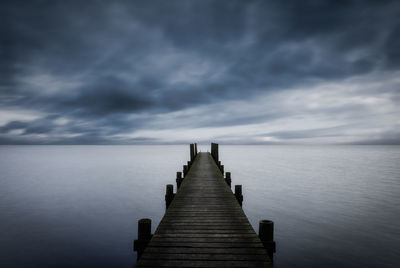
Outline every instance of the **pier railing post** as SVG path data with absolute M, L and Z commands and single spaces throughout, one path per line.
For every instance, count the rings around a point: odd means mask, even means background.
M 242 185 L 235 185 L 235 192 L 234 194 L 237 200 L 240 205 L 241 207 L 242 205 L 243 200 L 242 189 Z
M 167 210 L 172 201 L 175 195 L 173 192 L 173 185 L 171 184 L 167 184 L 166 187 L 166 193 L 165 198 L 166 204 L 166 208 Z
M 179 189 L 181 184 L 183 180 L 182 176 L 182 172 L 177 172 L 176 177 L 177 189 Z
M 226 183 L 230 186 L 228 187 L 231 187 L 231 172 L 226 172 L 225 175 L 225 179 Z
M 260 220 L 259 223 L 259 235 L 260 239 L 268 253 L 268 254 L 270 258 L 272 262 L 273 260 L 273 255 L 276 251 L 276 244 L 274 240 L 274 222 L 269 220 Z
M 214 143 L 211 143 L 211 154 L 215 162 L 218 164 L 219 158 L 218 148 L 218 144 Z
M 145 219 L 140 219 L 138 222 L 138 239 L 134 241 L 134 249 L 137 253 L 137 260 L 138 258 L 138 261 L 151 238 L 152 237 L 151 232 L 151 219 L 143 218 Z
M 195 144 L 190 144 L 190 159 L 191 163 L 193 163 L 195 156 Z

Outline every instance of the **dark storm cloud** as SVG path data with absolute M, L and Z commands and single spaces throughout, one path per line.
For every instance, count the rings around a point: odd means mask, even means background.
M 23 134 L 77 134 L 102 141 L 110 135 L 138 130 L 146 126 L 153 128 L 151 116 L 216 103 L 222 103 L 226 100 L 244 100 L 264 93 L 311 85 L 316 82 L 337 80 L 379 71 L 395 71 L 399 69 L 400 5 L 395 1 L 99 1 L 1 1 L 1 17 L 0 108 L 35 110 L 45 115 L 40 119 L 27 122 L 11 120 L 0 128 L 3 134 L 16 127 L 24 130 Z M 286 116 L 287 111 L 275 112 L 272 117 L 251 115 L 214 121 L 193 123 L 197 127 L 218 125 L 222 126 L 260 122 Z M 71 122 L 61 126 L 53 123 L 57 118 L 68 117 Z

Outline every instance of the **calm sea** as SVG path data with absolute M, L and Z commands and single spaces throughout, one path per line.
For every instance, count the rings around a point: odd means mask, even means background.
M 189 146 L 0 146 L 0 267 L 131 267 L 135 265 L 136 256 L 132 251 L 132 242 L 137 236 L 137 219 L 148 217 L 153 220 L 153 231 L 163 215 L 165 206 L 164 202 L 165 184 L 174 183 L 176 173 L 189 158 Z M 242 184 L 244 195 L 243 208 L 257 232 L 259 219 L 274 219 L 277 248 L 275 263 L 276 268 L 300 267 L 400 267 L 400 146 L 226 146 L 220 145 L 220 157 L 227 171 L 232 171 L 232 184 Z M 209 146 L 198 146 L 201 151 L 209 151 Z

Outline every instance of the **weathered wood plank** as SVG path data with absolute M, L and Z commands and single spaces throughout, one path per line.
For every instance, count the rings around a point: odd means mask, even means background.
M 209 234 L 196 234 L 198 233 L 192 234 L 179 234 L 167 233 L 165 234 L 156 234 L 153 236 L 154 238 L 159 237 L 190 237 L 213 238 L 222 238 L 229 237 L 227 238 L 236 237 L 248 237 L 252 238 L 256 236 L 255 235 L 251 233 L 247 233 L 243 234 L 239 233 L 229 234 L 217 234 L 213 233 Z
M 177 243 L 255 243 L 259 242 L 259 238 L 254 236 L 255 237 L 164 237 L 156 236 L 152 238 L 153 243 L 154 242 L 158 242 Z
M 247 223 L 246 222 L 245 219 L 236 219 L 232 221 L 223 218 L 215 219 L 216 218 L 196 219 L 197 218 L 191 219 L 189 218 L 182 221 L 176 220 L 172 220 L 168 222 L 171 224 L 185 225 L 198 224 L 218 224 L 220 225 L 233 223 L 238 224 L 242 223 L 243 224 Z
M 213 261 L 261 261 L 268 262 L 269 260 L 267 256 L 263 254 L 256 255 L 240 254 L 214 254 L 210 253 L 206 254 L 191 253 L 187 254 L 182 253 L 176 254 L 178 253 L 169 253 L 151 252 L 147 252 L 142 255 L 141 259 L 152 259 L 157 258 L 161 260 L 190 260 Z
M 169 222 L 165 221 L 159 224 L 160 227 L 179 227 L 177 228 L 186 227 L 192 228 L 195 227 L 213 227 L 215 226 L 224 228 L 229 227 L 234 227 L 238 226 L 245 227 L 251 227 L 251 225 L 247 222 L 242 221 L 234 222 L 236 221 L 228 222 L 227 222 L 223 224 L 218 223 L 201 222 L 197 222 L 190 224 L 190 225 L 185 222 Z
M 194 267 L 205 267 L 203 268 L 210 267 L 272 267 L 270 263 L 265 262 L 261 261 L 203 261 L 197 260 L 199 261 L 193 260 L 165 260 L 155 259 L 149 260 L 145 259 L 140 261 L 140 266 L 143 267 Z
M 204 234 L 212 233 L 219 234 L 225 234 L 244 233 L 242 234 L 249 233 L 254 234 L 254 230 L 252 229 L 234 230 L 236 229 L 231 230 L 223 229 L 217 229 L 219 230 L 213 229 L 209 229 L 195 230 L 189 229 L 185 230 L 176 228 L 177 229 L 157 229 L 157 233 L 165 234 L 163 233 L 183 234 L 193 233 Z
M 181 254 L 214 254 L 241 255 L 261 255 L 265 256 L 265 249 L 240 247 L 236 248 L 190 248 L 178 247 L 180 248 L 174 247 L 156 247 L 148 246 L 144 252 L 149 252 L 155 253 L 153 252 L 174 254 L 178 252 Z
M 171 242 L 151 241 L 151 246 L 158 247 L 180 247 L 201 248 L 240 248 L 244 247 L 253 248 L 264 248 L 262 243 L 260 242 L 206 242 L 179 242 L 181 241 Z
M 250 226 L 226 226 L 228 227 L 222 226 L 188 226 L 182 225 L 184 226 L 167 227 L 159 226 L 157 229 L 157 231 L 168 230 L 168 231 L 177 230 L 206 230 L 211 229 L 216 231 L 217 230 L 245 230 L 252 231 L 252 227 Z

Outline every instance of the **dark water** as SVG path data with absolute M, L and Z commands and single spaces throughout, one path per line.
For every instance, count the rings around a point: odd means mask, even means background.
M 132 240 L 136 237 L 137 219 L 147 217 L 153 218 L 153 231 L 163 215 L 165 184 L 174 182 L 176 173 L 188 159 L 188 146 L 0 146 L 0 267 L 133 267 L 136 257 L 132 250 Z M 231 171 L 233 184 L 243 184 L 244 200 L 243 208 L 257 231 L 258 219 L 271 219 L 275 221 L 275 239 L 277 243 L 276 267 L 400 267 L 400 146 L 308 146 L 220 146 L 220 155 L 226 171 Z M 203 151 L 209 148 L 200 146 Z

